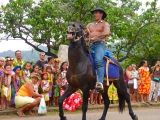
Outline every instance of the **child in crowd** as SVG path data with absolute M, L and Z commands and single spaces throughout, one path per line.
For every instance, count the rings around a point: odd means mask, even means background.
M 48 78 L 48 73 L 46 72 L 44 72 L 42 76 L 41 86 L 42 92 L 42 94 L 44 95 L 45 103 L 46 101 L 46 106 L 49 106 L 49 94 L 50 88 Z
M 11 107 L 15 108 L 15 101 L 14 103 L 15 96 L 20 87 L 20 80 L 21 82 L 20 77 L 21 66 L 15 66 L 13 69 L 13 70 L 15 73 L 13 76 L 11 87 Z
M 2 109 L 2 105 L 3 105 L 1 96 L 2 88 L 2 77 L 4 68 L 3 68 L 5 60 L 5 58 L 1 57 L 0 58 L 0 112 Z
M 138 71 L 136 69 L 136 65 L 134 64 L 132 64 L 132 68 L 131 77 L 135 77 L 133 80 L 134 87 L 133 85 L 134 89 L 133 100 L 133 102 L 141 102 L 139 100 L 138 87 L 138 77 L 139 79 Z
M 54 57 L 48 57 L 48 61 L 47 64 L 44 65 L 44 71 L 42 72 L 47 72 L 46 68 L 48 67 L 46 66 L 50 66 L 52 69 L 52 73 L 56 72 L 55 71 L 54 64 L 53 66 L 54 62 Z
M 39 74 L 39 66 L 37 65 L 33 65 L 33 70 L 31 74 L 31 75 L 35 73 L 38 74 Z
M 55 106 L 58 106 L 58 100 L 60 96 L 60 90 L 62 82 L 62 76 L 63 75 L 59 74 L 57 80 L 56 79 L 56 84 L 53 86 L 55 87 L 54 90 L 54 98 Z
M 62 75 L 62 79 L 66 78 L 66 74 L 68 67 L 68 63 L 67 62 L 63 62 L 60 67 L 60 70 Z
M 4 72 L 2 78 L 2 90 L 1 95 L 3 100 L 2 101 L 2 105 L 5 105 L 6 110 L 8 108 L 9 108 L 11 97 L 11 66 L 7 64 L 4 66 Z M 3 106 L 2 107 L 3 109 Z
M 51 66 L 47 66 L 46 69 L 47 74 L 48 72 L 48 79 L 50 88 L 49 93 L 49 100 L 50 98 L 49 102 L 49 106 L 53 105 L 53 94 L 52 90 L 53 84 L 53 77 L 52 70 Z
M 60 71 L 59 66 L 60 60 L 57 58 L 55 58 L 54 61 L 54 70 L 55 68 L 54 77 L 54 86 L 56 84 L 56 80 L 57 80 L 59 74 L 61 74 L 61 69 Z
M 13 61 L 14 59 L 8 56 L 5 58 L 5 64 L 7 64 L 11 66 L 11 69 L 13 69 Z
M 33 73 L 32 71 L 31 75 L 34 74 L 39 74 L 39 66 L 37 65 L 33 65 Z M 34 89 L 36 93 L 38 93 L 38 89 L 40 85 L 41 82 L 39 81 L 38 80 L 37 84 L 34 85 Z
M 22 72 L 22 79 L 21 83 L 22 85 L 31 79 L 30 78 L 31 73 L 30 75 L 31 63 L 30 62 L 26 62 L 23 67 L 24 69 Z

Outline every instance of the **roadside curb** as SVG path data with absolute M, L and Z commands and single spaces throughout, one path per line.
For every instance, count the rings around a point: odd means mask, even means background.
M 156 107 L 160 107 L 160 103 L 153 103 L 152 105 L 146 104 L 137 103 L 133 103 L 132 106 L 132 108 L 143 108 Z M 1 111 L 0 112 L 0 116 L 3 115 L 3 116 L 16 114 L 17 110 L 18 109 L 9 109 Z M 88 107 L 88 110 L 99 110 L 104 108 L 104 105 L 103 104 L 99 105 L 91 105 L 91 103 Z M 48 107 L 47 110 L 47 112 L 55 112 L 53 111 L 58 112 L 58 107 Z M 108 108 L 113 109 L 117 109 L 118 111 L 118 104 L 110 104 L 110 107 Z M 33 109 L 33 112 L 37 113 L 38 109 L 37 107 Z M 126 103 L 125 106 L 126 109 L 128 107 Z M 82 107 L 81 107 L 79 108 L 77 109 L 80 110 L 81 110 Z

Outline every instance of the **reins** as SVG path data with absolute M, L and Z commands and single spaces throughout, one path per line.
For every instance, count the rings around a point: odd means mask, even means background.
M 87 44 L 90 48 L 90 43 L 89 45 L 90 41 L 90 30 L 86 27 L 87 30 L 89 34 L 89 39 L 87 43 Z

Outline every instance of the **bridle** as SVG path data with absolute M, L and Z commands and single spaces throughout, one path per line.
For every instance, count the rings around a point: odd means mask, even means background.
M 82 30 L 79 30 L 79 31 L 69 32 L 69 33 L 74 33 L 75 36 L 74 37 L 73 41 L 72 42 L 76 42 L 79 41 L 83 37 L 85 38 L 84 34 Z M 82 33 L 82 35 L 80 37 L 76 37 L 76 35 L 79 33 L 81 34 Z M 68 32 L 68 31 L 67 31 Z

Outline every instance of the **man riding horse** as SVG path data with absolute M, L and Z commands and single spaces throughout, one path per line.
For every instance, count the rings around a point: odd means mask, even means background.
M 97 80 L 95 88 L 98 90 L 103 90 L 103 85 L 104 73 L 103 58 L 106 50 L 105 43 L 106 38 L 110 35 L 110 25 L 106 22 L 104 21 L 104 17 L 105 19 L 107 15 L 105 11 L 101 8 L 97 8 L 90 12 L 94 15 L 94 20 L 96 20 L 92 23 L 90 23 L 87 25 L 87 29 L 86 33 L 87 31 L 89 35 L 89 37 L 90 38 L 86 39 L 89 43 L 91 47 L 91 49 L 95 51 L 94 60 L 96 70 L 97 74 Z
M 98 76 L 97 85 L 96 82 L 96 78 L 94 74 L 93 73 L 93 68 L 91 58 L 88 54 L 86 47 L 86 44 L 85 37 L 84 33 L 86 30 L 82 23 L 76 22 L 69 22 L 66 34 L 67 32 L 67 39 L 69 42 L 68 55 L 69 67 L 67 71 L 66 77 L 69 84 L 65 92 L 59 99 L 59 112 L 60 120 L 67 120 L 66 116 L 64 116 L 63 107 L 62 108 L 63 102 L 64 100 L 73 93 L 77 91 L 77 89 L 81 89 L 83 93 L 83 99 L 82 112 L 83 112 L 82 116 L 82 120 L 86 120 L 86 114 L 88 107 L 88 101 L 89 93 L 90 89 L 94 89 L 96 84 L 96 89 L 101 91 L 104 102 L 104 109 L 101 118 L 98 120 L 105 120 L 109 106 L 110 102 L 108 95 L 108 87 L 105 80 L 103 85 L 102 85 L 104 74 L 104 70 L 102 62 L 104 56 L 105 50 L 105 40 L 110 33 L 110 28 L 109 24 L 104 21 L 106 14 L 103 9 L 99 8 L 97 8 L 94 10 L 90 12 L 94 14 L 95 22 L 91 23 L 87 25 L 87 31 L 89 34 L 89 38 L 88 40 L 92 49 L 95 53 L 94 60 L 96 67 Z M 131 116 L 132 120 L 138 120 L 138 116 L 134 114 L 130 101 L 130 97 L 125 86 L 125 84 L 123 76 L 123 70 L 119 63 L 115 61 L 116 64 L 119 70 L 118 69 L 118 74 L 119 76 L 117 80 L 112 81 L 117 90 L 119 101 L 119 112 L 123 112 L 123 111 L 125 107 L 125 100 L 128 104 L 129 114 Z M 108 69 L 109 69 L 106 73 L 108 78 L 112 78 L 111 76 L 109 77 L 109 72 L 112 72 L 111 71 L 115 73 L 115 71 L 109 68 L 109 67 L 113 65 L 110 64 Z M 104 84 L 104 89 L 103 87 Z

